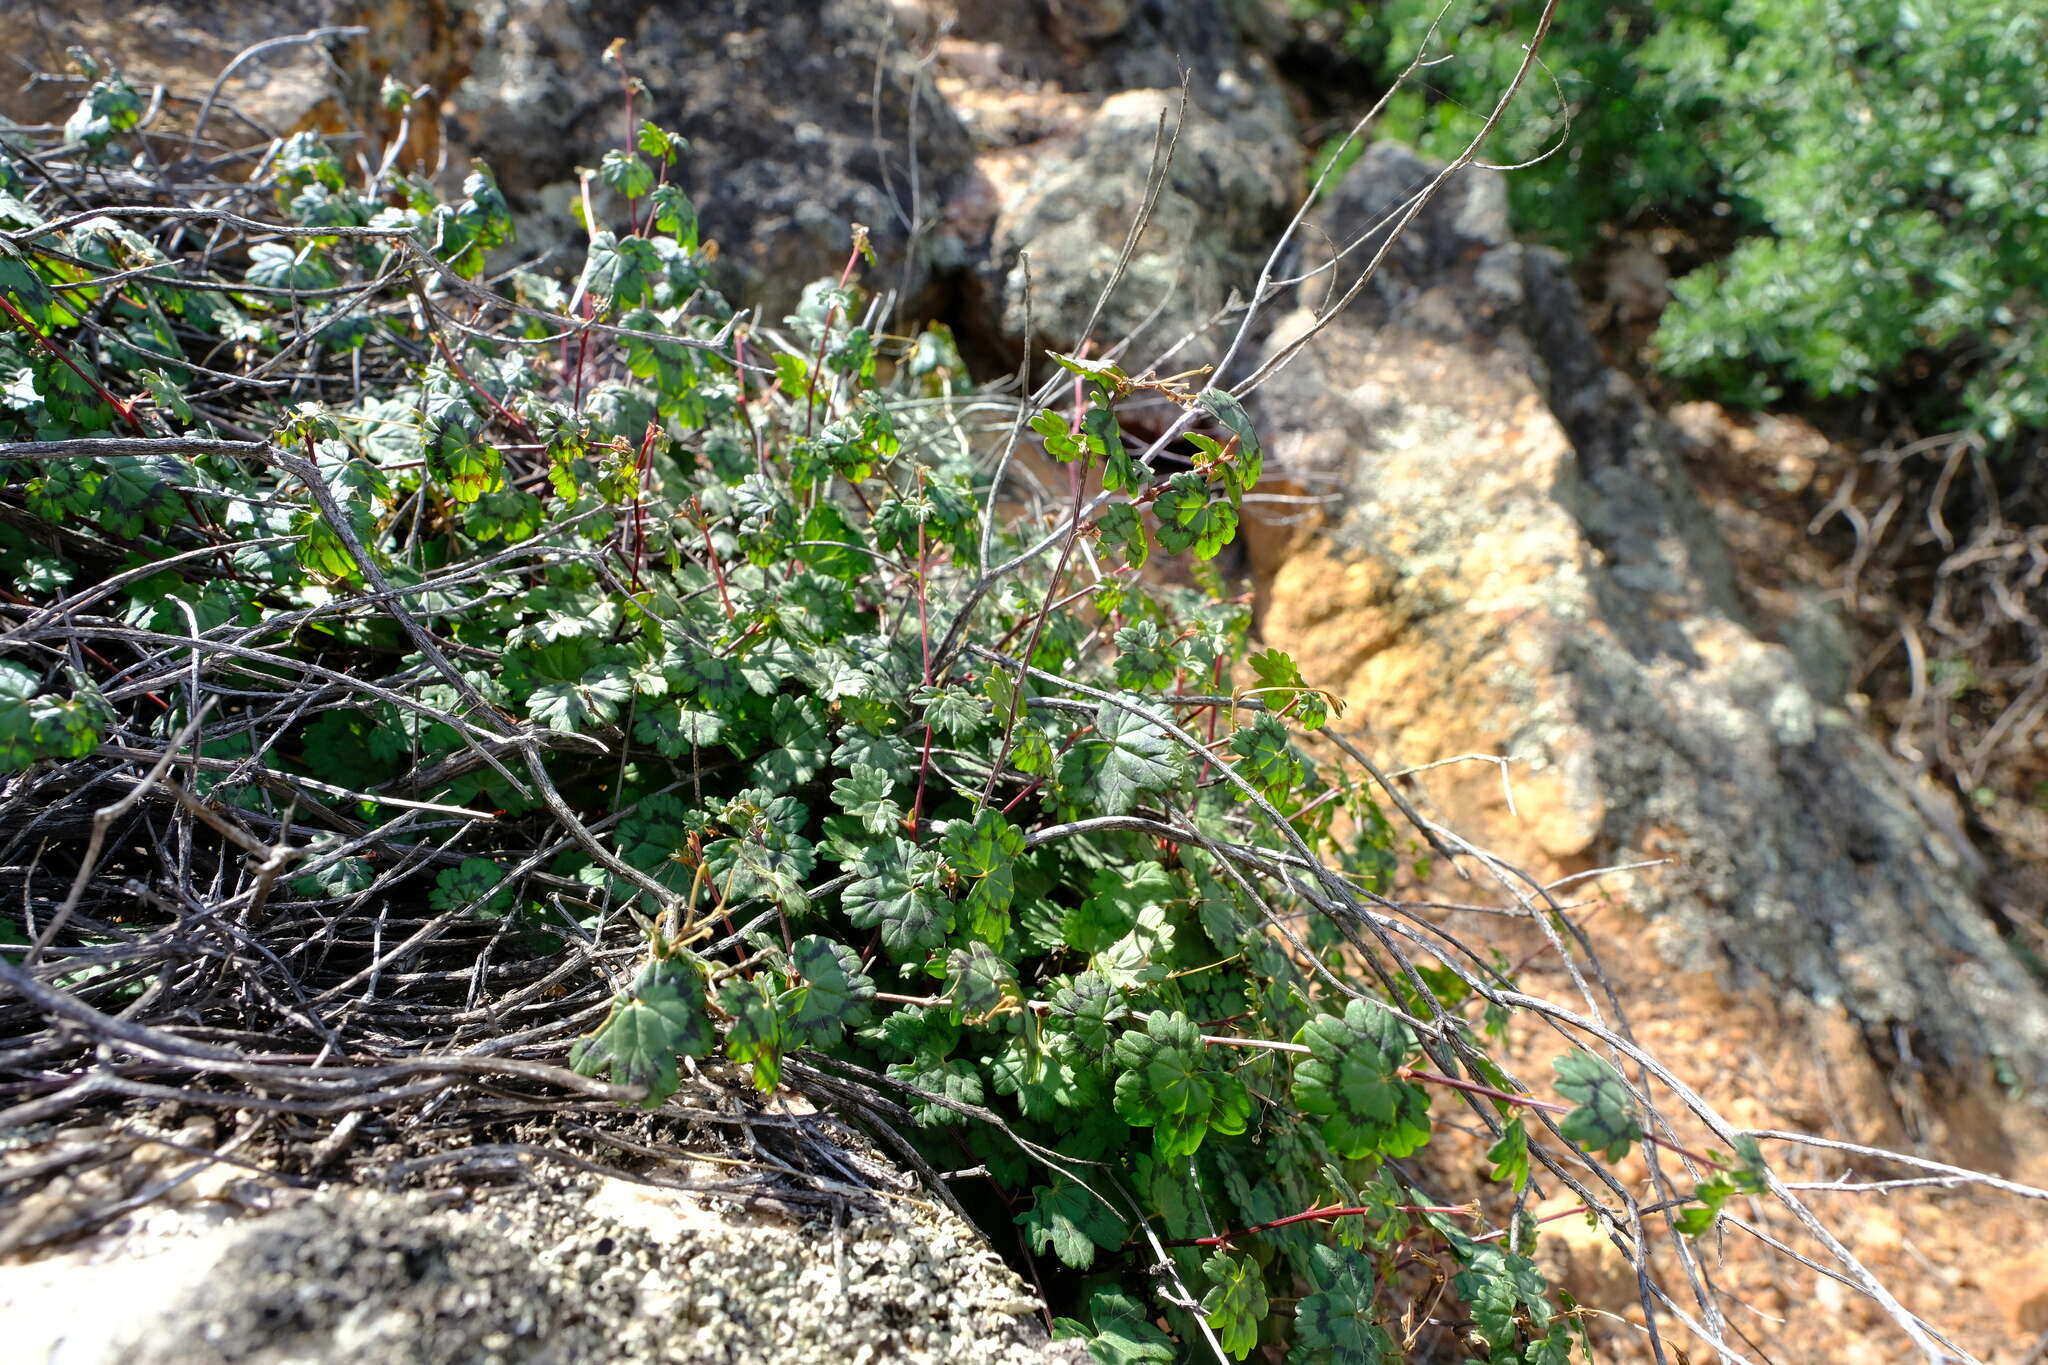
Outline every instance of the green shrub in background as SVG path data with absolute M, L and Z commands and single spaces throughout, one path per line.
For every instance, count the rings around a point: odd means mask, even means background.
M 1728 262 L 1679 281 L 1674 308 L 1659 337 L 1666 367 L 1746 403 L 1770 400 L 1782 379 L 1824 396 L 1889 387 L 1909 394 L 1914 417 L 1935 428 L 1962 422 L 1998 441 L 2048 420 L 2048 125 L 2043 116 L 2044 70 L 2048 70 L 2048 11 L 2022 0 L 1891 3 L 1802 1 L 1747 6 L 1755 32 L 1731 63 L 1724 110 L 1710 130 L 1726 188 L 1765 232 L 1741 242 Z
M 1561 5 L 1543 54 L 1575 116 L 1564 152 L 1509 182 L 1518 229 L 1581 253 L 1609 226 L 1726 212 L 1741 234 L 1732 256 L 1681 278 L 1658 338 L 1662 367 L 1727 401 L 1759 405 L 1795 387 L 1817 397 L 1884 391 L 1925 430 L 1966 426 L 1996 441 L 2048 423 L 2048 125 L 2043 125 L 2043 70 L 2048 68 L 2048 12 L 2028 0 L 1680 0 L 1669 4 Z M 1519 59 L 1542 5 L 1518 0 L 1498 6 L 1453 5 L 1439 32 L 1455 59 L 1429 68 L 1395 99 L 1381 131 L 1448 156 L 1466 143 Z M 1412 58 L 1438 8 L 1421 0 L 1343 7 L 1307 0 L 1309 9 L 1347 12 L 1346 42 L 1391 76 Z M 1487 153 L 1496 163 L 1539 154 L 1561 131 L 1555 91 L 1532 81 Z
M 1716 192 L 1717 172 L 1703 137 L 1722 99 L 1720 80 L 1731 50 L 1731 0 L 1680 0 L 1669 4 L 1560 4 L 1541 55 L 1556 83 L 1537 72 L 1518 94 L 1483 158 L 1495 164 L 1529 162 L 1558 144 L 1566 132 L 1560 97 L 1572 112 L 1571 134 L 1557 154 L 1510 177 L 1508 189 L 1518 232 L 1575 253 L 1595 245 L 1604 227 L 1676 205 L 1705 206 Z M 1544 5 L 1523 0 L 1483 7 L 1402 0 L 1381 4 L 1300 0 L 1306 10 L 1343 14 L 1342 40 L 1351 51 L 1391 79 L 1422 51 L 1454 58 L 1421 70 L 1392 100 L 1377 132 L 1449 159 L 1470 143 L 1517 70 Z

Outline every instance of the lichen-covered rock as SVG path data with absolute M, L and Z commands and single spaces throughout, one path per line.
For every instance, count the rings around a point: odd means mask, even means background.
M 583 241 L 567 212 L 581 166 L 591 166 L 625 134 L 622 73 L 602 60 L 609 43 L 622 39 L 625 68 L 647 86 L 634 114 L 680 131 L 691 142 L 673 174 L 699 207 L 706 234 L 720 241 L 727 285 L 740 299 L 786 308 L 806 282 L 841 271 L 851 245 L 850 223 L 867 225 L 886 268 L 866 275 L 869 284 L 914 296 L 927 285 L 932 261 L 957 262 L 962 249 L 948 238 L 939 212 L 968 167 L 968 139 L 946 106 L 921 82 L 914 53 L 895 30 L 888 7 L 861 0 L 707 0 L 686 5 L 616 0 L 570 6 L 554 0 L 471 0 L 479 33 L 473 76 L 457 92 L 458 121 L 466 149 L 492 163 L 506 192 L 530 210 L 522 221 L 525 251 L 556 243 L 580 261 Z
M 284 0 L 256 7 L 191 0 L 83 0 L 63 7 L 36 0 L 40 22 L 0 25 L 0 52 L 22 70 L 65 71 L 65 47 L 75 44 L 122 68 L 140 88 L 161 82 L 175 96 L 200 99 L 236 54 L 258 42 L 325 29 L 366 29 L 267 49 L 238 68 L 221 95 L 271 131 L 390 132 L 396 121 L 381 106 L 383 79 L 432 88 L 435 96 L 413 121 L 409 166 L 429 171 L 444 160 L 458 177 L 471 157 L 489 163 L 517 211 L 520 256 L 573 272 L 587 240 L 571 214 L 580 174 L 628 136 L 624 73 L 644 83 L 632 115 L 679 130 L 690 142 L 672 173 L 699 206 L 705 233 L 721 243 L 721 284 L 740 302 L 761 303 L 773 323 L 810 280 L 840 272 L 851 248 L 851 223 L 867 225 L 883 266 L 865 279 L 911 300 L 931 282 L 934 263 L 952 270 L 968 258 L 942 214 L 970 166 L 967 136 L 929 85 L 887 7 L 858 0 L 708 0 L 683 6 L 642 0 Z M 61 118 L 79 91 L 48 82 L 25 94 L 0 96 L 0 110 L 22 122 Z M 598 188 L 594 207 L 609 220 L 627 215 Z M 439 142 L 441 97 L 452 111 L 449 145 Z M 623 70 L 603 59 L 613 40 L 622 40 Z M 173 104 L 168 118 L 189 115 L 190 105 Z M 213 132 L 233 124 L 223 108 Z
M 1204 0 L 1171 7 L 1070 1 L 1020 20 L 1015 8 L 962 1 L 954 14 L 953 39 L 939 48 L 940 83 L 975 138 L 979 178 L 953 207 L 956 220 L 988 224 L 987 247 L 976 268 L 983 311 L 979 328 L 1003 342 L 1071 350 L 1081 342 L 1132 228 L 1140 221 L 1164 118 L 1166 140 L 1177 138 L 1155 204 L 1120 284 L 1108 298 L 1090 335 L 1099 348 L 1133 337 L 1129 358 L 1142 365 L 1216 318 L 1235 293 L 1248 296 L 1300 190 L 1304 161 L 1298 126 L 1271 61 L 1244 37 L 1261 19 L 1259 6 Z M 1181 369 L 1217 359 L 1228 330 L 1197 338 L 1171 362 Z
M 262 5 L 224 5 L 212 0 L 31 0 L 0 25 L 0 61 L 10 72 L 0 96 L 0 113 L 22 124 L 63 120 L 81 95 L 83 87 L 52 78 L 24 84 L 26 74 L 75 75 L 66 49 L 80 47 L 95 61 L 118 68 L 146 95 L 159 84 L 168 98 L 157 114 L 161 127 L 187 129 L 219 78 L 219 93 L 205 130 L 230 145 L 262 145 L 262 136 L 311 129 L 335 133 L 393 133 L 398 121 L 381 103 L 384 79 L 429 89 L 407 132 L 410 164 L 431 167 L 440 159 L 439 102 L 467 75 L 477 38 L 466 0 L 268 0 Z M 336 29 L 360 29 L 299 42 L 279 41 Z
M 1048 1342 L 1034 1298 L 971 1229 L 926 1203 L 891 1200 L 801 1229 L 774 1217 L 714 1214 L 686 1193 L 612 1179 L 578 1179 L 553 1188 L 519 1185 L 422 1195 L 332 1189 L 251 1217 L 228 1221 L 204 1207 L 152 1208 L 130 1226 L 51 1259 L 0 1268 L 0 1309 L 8 1323 L 8 1358 L 64 1365 L 481 1365 L 578 1365 L 582 1362 L 994 1365 L 1087 1360 L 1077 1344 Z
M 1213 322 L 1235 295 L 1248 296 L 1297 190 L 1302 160 L 1293 123 L 1284 104 L 1241 84 L 1242 101 L 1190 103 L 1153 209 L 1135 244 L 1124 278 L 1104 304 L 1091 336 L 1100 347 L 1132 337 L 1131 360 L 1142 365 Z M 1107 97 L 1071 137 L 1034 150 L 1029 176 L 1019 179 L 997 215 L 987 265 L 1002 335 L 1032 337 L 1043 344 L 1069 350 L 1079 342 L 1115 272 L 1126 236 L 1141 215 L 1162 113 L 1170 124 L 1182 118 L 1178 90 L 1131 90 Z M 1229 333 L 1217 329 L 1182 348 L 1171 363 L 1176 370 L 1216 360 Z
M 1343 692 L 1392 767 L 1487 753 L 1512 758 L 1513 809 L 1496 766 L 1473 762 L 1423 776 L 1453 827 L 1552 876 L 1645 859 L 1663 860 L 1601 882 L 1624 904 L 1653 916 L 1666 954 L 1683 967 L 1721 970 L 1845 1006 L 1882 1057 L 1908 1071 L 1925 1061 L 1988 1081 L 1994 1058 L 2038 1096 L 2048 1078 L 2048 999 L 2000 940 L 1972 894 L 1971 856 L 1939 798 L 1902 774 L 1847 707 L 1848 634 L 1812 601 L 1767 618 L 1747 601 L 1725 548 L 1675 455 L 1677 441 L 1628 381 L 1604 364 L 1559 257 L 1512 241 L 1499 176 L 1474 170 L 1457 176 L 1396 246 L 1376 284 L 1256 397 L 1271 460 L 1341 489 L 1323 535 L 1253 526 L 1267 638 L 1301 657 L 1306 674 Z M 1437 169 L 1394 145 L 1373 146 L 1316 215 L 1314 240 L 1349 241 L 1422 186 Z M 1310 315 L 1300 311 L 1276 324 L 1272 348 L 1303 333 Z

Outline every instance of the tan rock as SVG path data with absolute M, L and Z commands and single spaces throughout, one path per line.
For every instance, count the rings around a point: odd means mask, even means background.
M 1264 636 L 1351 704 L 1345 720 L 1455 828 L 1544 881 L 1607 864 L 1662 863 L 1600 878 L 1597 887 L 1653 921 L 1657 942 L 1680 968 L 1763 982 L 1846 1011 L 1861 1043 L 1904 1039 L 1915 1057 L 1905 1072 L 1944 1067 L 1964 1077 L 1947 1095 L 1988 1084 L 1993 1053 L 2025 1074 L 2028 1093 L 2048 1096 L 2048 995 L 2016 960 L 1972 895 L 1970 866 L 1928 801 L 1845 706 L 1832 637 L 1799 613 L 1774 623 L 1753 612 L 1724 542 L 1675 454 L 1682 443 L 1627 381 L 1605 365 L 1559 259 L 1511 240 L 1500 177 L 1470 170 L 1451 180 L 1390 250 L 1372 286 L 1255 395 L 1271 465 L 1296 487 L 1335 489 L 1320 531 L 1251 522 L 1251 560 L 1270 575 L 1260 599 Z M 1314 217 L 1314 242 L 1350 242 L 1427 181 L 1435 170 L 1397 147 L 1374 144 Z M 1760 428 L 1746 434 L 1773 477 L 1812 457 L 1803 433 Z M 1265 354 L 1275 356 L 1318 324 L 1306 305 L 1277 321 Z
M 1984 1278 L 1987 1295 L 1996 1306 L 2017 1340 L 2026 1341 L 2048 1331 L 2048 1249 L 2037 1248 L 2018 1256 L 1994 1262 Z
M 1637 1280 L 1633 1266 L 1600 1225 L 1583 1216 L 1566 1216 L 1541 1226 L 1535 1259 L 1549 1281 L 1563 1287 L 1583 1302 L 1615 1309 L 1636 1300 Z M 1548 1215 L 1567 1213 L 1578 1206 L 1577 1196 L 1563 1195 L 1533 1207 L 1532 1214 L 1540 1220 Z

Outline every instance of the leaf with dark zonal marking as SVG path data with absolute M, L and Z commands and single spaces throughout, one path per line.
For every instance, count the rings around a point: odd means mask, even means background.
M 1153 1011 L 1141 1029 L 1128 1030 L 1117 1040 L 1113 1051 L 1120 1070 L 1115 1087 L 1116 1112 L 1135 1127 L 1153 1127 L 1155 1151 L 1161 1159 L 1193 1155 L 1210 1131 L 1230 1136 L 1243 1132 L 1252 1112 L 1252 1099 L 1237 1075 L 1211 1062 L 1195 1024 L 1183 1014 Z
M 1419 1088 L 1400 1079 L 1398 1070 L 1417 1043 L 1408 1027 L 1387 1009 L 1363 1000 L 1352 1000 L 1343 1016 L 1319 1015 L 1302 1028 L 1294 1041 L 1310 1046 L 1312 1054 L 1296 1063 L 1292 1093 L 1302 1111 L 1323 1118 L 1322 1132 L 1334 1152 L 1347 1159 L 1409 1156 L 1429 1141 L 1428 1098 Z
M 99 743 L 99 718 L 90 702 L 39 693 L 38 674 L 22 665 L 0 660 L 0 772 L 24 769 L 40 758 L 76 758 L 91 753 Z
M 1154 503 L 1159 544 L 1174 555 L 1192 548 L 1198 560 L 1210 560 L 1235 538 L 1239 515 L 1228 501 L 1213 500 L 1208 486 L 1199 474 L 1184 471 L 1170 478 L 1165 491 Z
M 1179 780 L 1183 772 L 1181 752 L 1166 731 L 1126 706 L 1104 701 L 1096 713 L 1095 736 L 1072 748 L 1062 769 L 1062 784 L 1078 790 L 1093 788 L 1096 802 L 1104 814 L 1128 813 L 1143 795 L 1162 793 Z
M 942 945 L 953 924 L 952 904 L 939 889 L 940 866 L 936 856 L 898 838 L 869 847 L 855 867 L 859 877 L 844 893 L 843 900 L 849 918 L 858 928 L 881 928 L 883 942 L 893 959 L 907 961 Z
M 1239 760 L 1234 770 L 1269 799 L 1278 800 L 1307 776 L 1307 767 L 1293 749 L 1285 725 L 1269 714 L 1257 714 L 1231 737 L 1230 750 Z
M 1076 976 L 1070 984 L 1057 987 L 1051 995 L 1051 1016 L 1062 1026 L 1054 1036 L 1054 1046 L 1070 1054 L 1097 1060 L 1107 1054 L 1115 1040 L 1114 1025 L 1129 1013 L 1122 996 L 1102 975 L 1086 970 Z
M 984 808 L 971 823 L 958 819 L 949 826 L 941 843 L 942 856 L 955 875 L 971 882 L 965 902 L 971 932 L 985 943 L 1000 944 L 1007 932 L 1015 884 L 1015 861 L 1025 851 L 1025 837 L 999 811 Z
M 715 1038 L 705 1006 L 705 984 L 696 958 L 684 956 L 653 960 L 644 965 L 629 988 L 616 998 L 606 1019 L 595 1032 L 577 1040 L 569 1052 L 570 1065 L 579 1073 L 590 1077 L 607 1070 L 614 1084 L 645 1087 L 644 1108 L 657 1108 L 678 1086 L 677 1056 L 703 1057 L 709 1053 Z
M 1172 1339 L 1151 1321 L 1152 1315 L 1142 1300 L 1115 1286 L 1095 1290 L 1089 1301 L 1089 1324 L 1071 1319 L 1055 1320 L 1055 1339 L 1084 1338 L 1090 1353 L 1101 1365 L 1142 1365 L 1175 1360 L 1176 1352 Z
M 804 982 L 805 995 L 787 1022 L 794 1042 L 802 1046 L 827 1047 L 837 1042 L 847 1028 L 861 1026 L 869 1017 L 875 992 L 874 982 L 860 969 L 860 957 L 852 948 L 817 935 L 810 935 L 796 941 L 791 950 L 791 963 Z
M 1036 1188 L 1032 1207 L 1015 1219 L 1028 1233 L 1033 1250 L 1042 1253 L 1050 1248 L 1066 1266 L 1085 1271 L 1095 1262 L 1097 1250 L 1115 1251 L 1123 1245 L 1128 1227 L 1123 1217 L 1100 1197 L 1076 1181 L 1063 1176 L 1050 1185 Z
M 1554 1061 L 1558 1091 L 1576 1106 L 1559 1125 L 1560 1134 L 1612 1162 L 1621 1160 L 1644 1135 L 1627 1085 L 1611 1065 L 1588 1052 L 1578 1051 Z
M 1464 1268 L 1452 1279 L 1452 1287 L 1471 1312 L 1478 1334 L 1495 1356 L 1512 1350 L 1523 1333 L 1524 1323 L 1536 1333 L 1546 1333 L 1553 1313 L 1546 1299 L 1547 1286 L 1541 1273 L 1532 1260 L 1493 1244 L 1482 1243 L 1439 1225 Z
M 947 957 L 946 990 L 964 1023 L 978 1024 L 1020 1005 L 1023 997 L 1011 965 L 985 943 L 976 941 L 966 947 L 953 949 Z
M 1149 545 L 1142 519 L 1134 505 L 1126 503 L 1116 503 L 1104 509 L 1097 522 L 1101 543 L 1116 553 L 1128 567 L 1135 570 L 1143 567 L 1149 558 Z
M 1163 634 L 1156 622 L 1140 621 L 1115 631 L 1113 642 L 1118 652 L 1115 662 L 1116 675 L 1120 685 L 1134 690 L 1166 688 L 1171 683 L 1181 664 L 1172 640 Z
M 666 709 L 654 706 L 644 706 L 635 716 L 634 734 L 643 743 L 652 744 L 662 756 L 673 759 L 683 757 L 696 748 L 716 742 L 724 729 L 724 720 L 715 713 L 678 706 Z
M 1288 1357 L 1289 1365 L 1377 1365 L 1394 1354 L 1394 1342 L 1378 1324 L 1377 1286 L 1372 1260 L 1356 1250 L 1319 1244 L 1311 1250 L 1319 1290 L 1301 1300 L 1296 1309 L 1296 1344 Z

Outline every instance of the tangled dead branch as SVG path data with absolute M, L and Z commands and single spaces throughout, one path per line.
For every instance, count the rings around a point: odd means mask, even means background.
M 453 205 L 369 162 L 366 195 L 317 141 L 234 147 L 195 128 L 153 130 L 111 77 L 87 96 L 100 135 L 0 137 L 25 172 L 0 205 L 0 271 L 26 396 L 9 393 L 0 527 L 15 585 L 0 592 L 0 906 L 22 942 L 0 958 L 0 1130 L 38 1154 L 0 1170 L 13 1189 L 114 1159 L 145 1118 L 211 1112 L 237 1125 L 161 1180 L 8 1226 L 9 1250 L 76 1236 L 218 1161 L 261 1162 L 296 1179 L 496 1178 L 521 1162 L 632 1163 L 639 1179 L 719 1127 L 745 1146 L 720 1197 L 822 1207 L 889 1186 L 847 1154 L 849 1124 L 920 1176 L 927 1196 L 1031 1232 L 1017 1250 L 1159 1286 L 1153 1306 L 1095 1287 L 1086 1328 L 1246 1355 L 1283 1284 L 1305 1349 L 1434 1357 L 1482 1340 L 1494 1361 L 1559 1359 L 1583 1325 L 1531 1284 L 1532 1200 L 1562 1190 L 1627 1256 L 1656 1358 L 1675 1322 L 1728 1362 L 1746 1354 L 1705 1235 L 1750 1228 L 1873 1298 L 1927 1360 L 1969 1358 L 1905 1306 L 1812 1213 L 1761 1146 L 1635 1042 L 1575 905 L 1431 820 L 1326 720 L 1329 703 L 1282 655 L 1249 653 L 1244 608 L 1206 569 L 1260 475 L 1258 440 L 1235 397 L 1076 358 L 1025 406 L 968 393 L 940 339 L 891 339 L 850 288 L 860 249 L 776 333 L 723 308 L 701 267 L 692 213 L 638 157 L 606 164 L 635 232 L 592 231 L 590 263 L 573 294 L 517 271 L 479 282 L 506 217 L 482 172 Z M 1530 924 L 1571 974 L 1573 1005 L 1536 999 L 1440 906 L 1395 895 L 1397 851 L 1410 836 L 1470 879 L 1485 910 Z M 1420 1152 L 1435 1122 L 1483 1134 L 1502 1172 L 1487 1201 L 1446 1204 Z M 1565 1056 L 1551 1101 L 1489 1052 L 1514 1017 L 1554 1030 Z M 1025 430 L 1075 467 L 1065 498 L 1000 487 Z M 1116 406 L 1133 396 L 1178 406 L 1152 439 L 1125 441 Z M 1195 592 L 1141 574 L 1153 546 L 1191 557 Z M 1186 432 L 1201 456 L 1163 480 L 1157 457 Z M 1006 434 L 994 480 L 976 474 L 989 430 Z M 1357 238 L 1399 231 L 1430 190 Z M 664 167 L 665 132 L 645 124 L 637 146 Z

